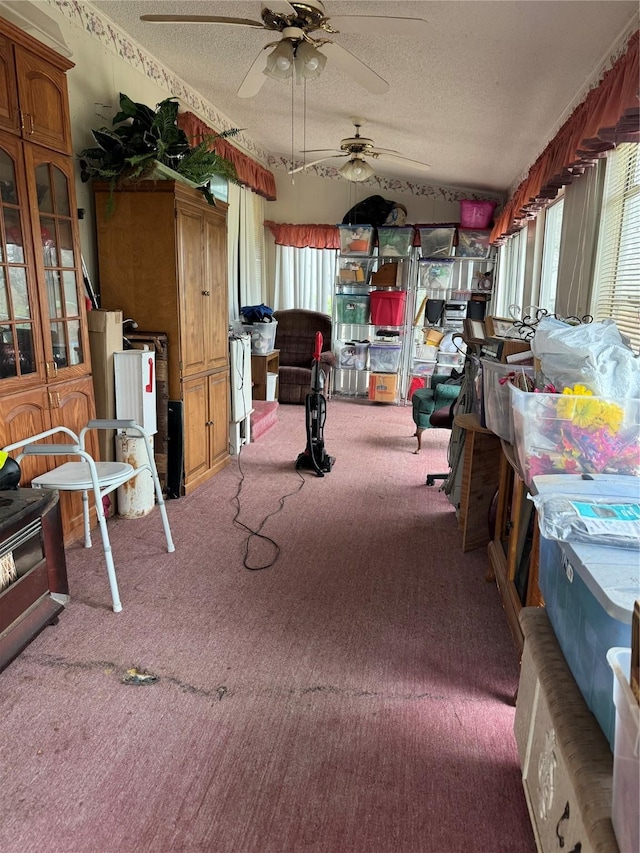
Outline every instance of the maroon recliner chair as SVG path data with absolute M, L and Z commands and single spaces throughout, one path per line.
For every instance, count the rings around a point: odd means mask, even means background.
M 278 402 L 283 403 L 304 404 L 307 395 L 311 390 L 311 368 L 315 346 L 316 333 L 321 331 L 323 338 L 323 350 L 321 362 L 329 380 L 331 368 L 335 366 L 336 360 L 331 350 L 332 321 L 329 315 L 305 309 L 287 309 L 274 312 L 273 316 L 277 323 L 275 346 L 279 354 Z

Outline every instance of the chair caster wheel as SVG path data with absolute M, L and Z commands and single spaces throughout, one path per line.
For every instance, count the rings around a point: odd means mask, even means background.
M 429 486 L 433 486 L 435 483 L 435 479 L 432 475 L 428 475 L 426 481 L 426 485 Z

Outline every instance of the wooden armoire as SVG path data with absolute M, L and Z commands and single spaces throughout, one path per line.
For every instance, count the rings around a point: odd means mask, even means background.
M 66 73 L 74 64 L 5 20 L 0 18 L 0 447 L 61 424 L 79 431 L 95 413 L 76 201 Z M 82 533 L 82 512 L 80 495 L 62 494 L 61 503 L 65 541 L 72 541 Z M 23 460 L 23 485 L 56 462 L 52 459 L 33 457 Z M 97 443 L 91 439 L 90 449 L 97 453 Z
M 166 333 L 168 340 L 168 375 L 170 403 L 181 413 L 181 429 L 169 438 L 169 469 L 180 459 L 181 475 L 179 494 L 188 494 L 229 462 L 229 385 L 226 204 L 209 205 L 199 191 L 179 182 L 147 180 L 115 192 L 110 204 L 111 193 L 108 184 L 94 184 L 99 264 L 99 281 L 102 309 L 122 310 L 125 318 L 133 318 L 141 330 Z

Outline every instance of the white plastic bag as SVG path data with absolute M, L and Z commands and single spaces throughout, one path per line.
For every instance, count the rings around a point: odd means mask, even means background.
M 614 498 L 594 498 L 577 495 L 548 494 L 529 496 L 536 507 L 540 532 L 545 538 L 563 541 L 571 540 L 610 546 L 640 548 L 640 503 L 636 501 L 625 501 Z
M 533 353 L 541 362 L 542 371 L 547 381 L 553 383 L 559 390 L 579 384 L 586 386 L 594 395 L 610 398 L 640 397 L 640 360 L 624 342 L 614 322 L 610 320 L 573 326 L 553 318 L 544 318 L 539 324 L 531 345 Z

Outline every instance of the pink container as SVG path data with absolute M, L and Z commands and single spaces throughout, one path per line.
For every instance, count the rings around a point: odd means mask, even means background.
M 461 200 L 460 205 L 461 209 L 460 226 L 464 228 L 485 229 L 489 227 L 492 219 L 494 210 L 497 205 L 496 201 Z

